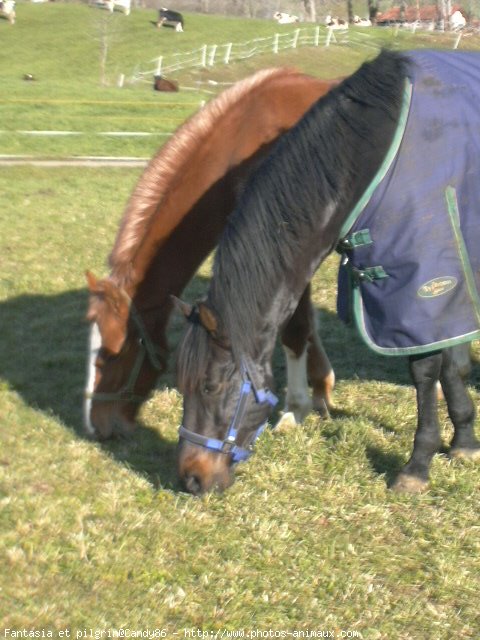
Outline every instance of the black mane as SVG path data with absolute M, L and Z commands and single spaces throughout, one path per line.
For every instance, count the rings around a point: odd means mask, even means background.
M 408 61 L 400 54 L 384 50 L 376 59 L 361 66 L 359 70 L 318 101 L 293 129 L 282 137 L 270 155 L 254 173 L 229 220 L 216 254 L 208 303 L 218 315 L 236 356 L 252 353 L 261 318 L 286 272 L 296 269 L 306 238 L 312 235 L 327 207 L 350 207 L 362 196 L 363 187 L 358 194 L 358 162 L 367 147 L 372 150 L 375 128 L 382 125 L 363 114 L 369 111 L 390 124 L 398 121 Z M 192 327 L 186 335 L 179 359 L 180 381 L 201 376 L 202 359 L 205 353 L 206 333 L 199 327 Z M 384 158 L 378 157 L 378 167 Z

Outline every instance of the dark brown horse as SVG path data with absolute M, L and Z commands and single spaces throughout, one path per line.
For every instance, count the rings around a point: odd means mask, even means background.
M 358 329 L 371 349 L 388 356 L 407 356 L 417 395 L 418 420 L 412 455 L 394 482 L 395 490 L 417 492 L 427 487 L 431 460 L 442 445 L 437 413 L 437 385 L 440 381 L 454 430 L 449 452 L 452 457 L 480 459 L 480 444 L 474 432 L 475 408 L 463 379 L 468 370 L 468 341 L 480 338 L 480 316 L 478 190 L 480 171 L 480 146 L 471 143 L 472 131 L 480 128 L 480 55 L 470 52 L 419 51 L 402 54 L 384 51 L 320 99 L 282 139 L 252 175 L 228 223 L 217 250 L 207 299 L 190 308 L 182 302 L 189 324 L 178 358 L 178 386 L 184 397 L 183 425 L 180 429 L 178 472 L 187 490 L 197 494 L 216 488 L 224 489 L 232 482 L 234 463 L 247 459 L 273 405 L 271 358 L 278 330 L 291 314 L 305 287 L 328 254 L 340 247 L 350 283 L 352 305 Z
M 226 90 L 187 121 L 152 159 L 135 188 L 127 205 L 110 258 L 111 274 L 103 280 L 87 273 L 90 296 L 88 319 L 92 324 L 84 419 L 86 431 L 100 438 L 109 438 L 115 429 L 128 434 L 133 428 L 140 405 L 148 396 L 166 365 L 167 349 L 166 329 L 172 306 L 171 296 L 179 294 L 214 247 L 248 175 L 277 139 L 297 122 L 313 103 L 336 83 L 327 82 L 287 69 L 262 70 Z M 283 332 L 282 340 L 287 353 L 288 389 L 285 408 L 299 420 L 313 407 L 322 412 L 328 411 L 334 380 L 333 371 L 316 333 L 309 288 L 307 287 L 293 316 Z M 311 401 L 303 388 L 307 369 L 313 392 Z
M 179 88 L 178 83 L 174 81 L 166 79 L 160 75 L 154 75 L 154 82 L 153 87 L 155 91 L 164 92 L 178 92 Z

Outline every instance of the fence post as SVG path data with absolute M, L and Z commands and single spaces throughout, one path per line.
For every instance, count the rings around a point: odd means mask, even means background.
M 224 58 L 224 62 L 225 64 L 229 64 L 231 54 L 233 43 L 228 43 L 226 46 L 226 50 Z
M 279 35 L 277 32 L 274 36 L 273 43 L 273 53 L 276 54 L 278 53 L 279 39 Z
M 213 66 L 214 65 L 215 57 L 217 49 L 217 44 L 214 44 L 211 48 L 209 57 L 208 61 L 208 65 L 211 66 Z
M 314 42 L 314 46 L 318 47 L 319 45 L 320 27 L 317 25 L 315 29 Z
M 292 47 L 293 48 L 295 49 L 297 46 L 297 44 L 300 32 L 300 29 L 296 29 L 295 34 L 294 32 L 294 37 Z
M 155 74 L 155 75 L 160 76 L 162 76 L 161 75 L 163 56 L 158 57 L 157 66 Z
M 207 48 L 207 46 L 206 44 L 202 46 L 201 51 L 201 63 L 200 61 L 201 66 L 206 67 Z
M 462 33 L 460 32 L 457 37 L 453 48 L 456 49 L 457 49 L 462 38 Z
M 333 32 L 333 27 L 329 27 L 327 31 L 327 37 L 325 45 L 327 47 L 330 45 L 331 41 L 336 42 L 336 40 L 335 36 Z

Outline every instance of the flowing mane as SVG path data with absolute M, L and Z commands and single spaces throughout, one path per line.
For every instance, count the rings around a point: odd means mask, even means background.
M 197 162 L 196 153 L 202 149 L 218 124 L 219 119 L 226 115 L 233 107 L 238 108 L 238 103 L 253 91 L 274 78 L 296 73 L 294 69 L 276 68 L 263 70 L 237 83 L 220 94 L 186 121 L 152 159 L 142 175 L 133 192 L 126 207 L 113 249 L 109 258 L 109 263 L 118 280 L 129 279 L 133 261 L 141 249 L 160 213 L 161 209 L 175 184 L 180 180 L 185 168 Z M 170 234 L 182 212 L 175 211 L 175 219 L 173 214 L 164 216 L 163 224 L 155 229 L 155 234 L 161 237 Z
M 263 313 L 286 272 L 294 279 L 296 270 L 306 268 L 298 262 L 303 258 L 313 270 L 317 267 L 308 263 L 311 258 L 302 251 L 306 237 L 318 236 L 326 230 L 321 221 L 323 210 L 353 206 L 363 193 L 352 190 L 359 169 L 357 160 L 376 144 L 374 136 L 375 123 L 361 115 L 370 108 L 384 114 L 389 122 L 395 123 L 399 115 L 408 63 L 400 54 L 384 51 L 373 61 L 362 65 L 359 70 L 319 100 L 299 123 L 283 136 L 272 153 L 253 174 L 236 208 L 229 219 L 216 254 L 208 302 L 219 316 L 237 359 L 242 355 L 251 355 L 260 330 Z M 193 325 L 185 336 L 178 364 L 179 380 L 199 380 L 203 374 L 201 356 L 205 349 L 205 332 Z M 353 120 L 351 115 L 351 103 L 362 106 L 362 113 Z M 305 157 L 313 160 L 306 164 Z

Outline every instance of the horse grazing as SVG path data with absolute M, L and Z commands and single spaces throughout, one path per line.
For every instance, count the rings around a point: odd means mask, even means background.
M 151 161 L 138 182 L 127 205 L 110 258 L 110 277 L 99 280 L 89 272 L 87 277 L 90 295 L 87 317 L 92 322 L 84 418 L 85 430 L 100 438 L 107 438 L 117 429 L 127 433 L 132 431 L 139 408 L 166 367 L 167 357 L 166 329 L 172 307 L 171 294 L 179 295 L 198 267 L 215 246 L 248 175 L 281 134 L 295 124 L 313 102 L 326 93 L 333 84 L 290 70 L 280 68 L 261 71 L 227 89 L 182 125 Z M 331 402 L 334 374 L 316 332 L 312 305 L 307 287 L 296 311 L 281 337 L 287 352 L 288 378 L 287 410 L 300 420 L 312 407 L 325 413 Z M 313 388 L 312 401 L 304 391 L 305 366 Z
M 0 0 L 0 15 L 4 15 L 11 25 L 15 24 L 16 18 L 15 4 L 16 4 L 15 0 Z
M 478 293 L 480 230 L 478 219 L 466 215 L 470 202 L 476 203 L 480 169 L 480 147 L 470 134 L 479 124 L 480 56 L 470 53 L 419 51 L 403 55 L 384 51 L 319 100 L 283 138 L 251 177 L 221 239 L 214 262 L 213 275 L 206 300 L 191 308 L 183 306 L 190 320 L 178 357 L 178 385 L 185 398 L 178 457 L 179 475 L 188 491 L 197 494 L 216 488 L 225 489 L 232 481 L 234 464 L 249 457 L 252 445 L 269 414 L 273 403 L 271 357 L 277 332 L 290 315 L 318 266 L 337 246 L 343 254 L 342 273 L 350 281 L 357 324 L 370 347 L 383 354 L 408 356 L 417 395 L 418 421 L 413 453 L 393 485 L 396 490 L 412 492 L 422 490 L 427 484 L 431 459 L 441 446 L 437 414 L 437 381 L 440 381 L 454 428 L 451 456 L 480 458 L 480 444 L 474 434 L 474 408 L 463 379 L 468 369 L 468 342 L 480 337 L 480 299 Z M 412 217 L 417 204 L 420 217 Z M 475 250 L 470 259 L 466 248 Z
M 169 26 L 174 28 L 178 32 L 184 32 L 184 21 L 183 16 L 179 12 L 164 8 L 159 9 L 159 15 L 157 23 L 157 27 L 159 28 L 162 26 Z
M 179 88 L 178 83 L 174 81 L 164 78 L 160 75 L 154 75 L 154 82 L 153 87 L 155 91 L 166 92 L 178 92 Z

